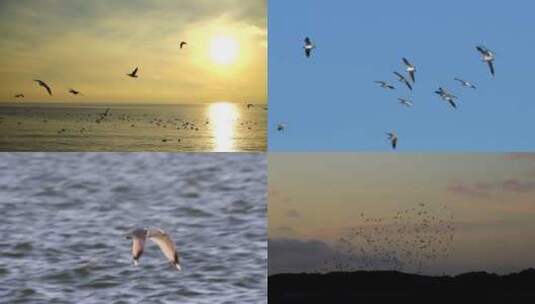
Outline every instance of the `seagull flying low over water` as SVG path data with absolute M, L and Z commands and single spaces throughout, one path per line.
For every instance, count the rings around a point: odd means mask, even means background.
M 136 67 L 131 73 L 127 74 L 126 75 L 133 78 L 138 78 L 137 74 L 138 70 L 138 67 Z
M 396 149 L 398 139 L 397 135 L 393 132 L 386 132 L 385 134 L 387 135 L 387 139 L 390 140 L 392 148 L 392 149 Z
M 463 87 L 469 87 L 473 89 L 476 89 L 476 86 L 470 82 L 468 81 L 463 80 L 458 78 L 455 78 L 453 79 L 459 82 L 460 82 Z
M 13 96 L 16 98 L 24 98 L 25 97 L 24 94 L 20 93 Z
M 34 81 L 38 83 L 38 84 L 46 89 L 49 95 L 52 95 L 52 93 L 51 89 L 45 82 L 41 80 L 35 79 Z
M 187 42 L 183 41 L 181 41 L 179 45 L 180 49 L 182 49 L 186 44 L 187 46 Z
M 485 47 L 483 46 L 477 46 L 476 48 L 480 53 L 482 57 L 482 60 L 487 63 L 490 69 L 492 76 L 495 76 L 495 72 L 493 62 L 495 60 L 495 56 L 493 52 Z
M 132 239 L 132 255 L 134 264 L 136 267 L 139 263 L 139 260 L 144 250 L 145 244 L 147 238 L 156 243 L 163 253 L 169 262 L 176 270 L 181 271 L 179 256 L 174 243 L 168 234 L 164 231 L 160 229 L 136 229 L 127 235 L 127 239 Z
M 312 50 L 315 49 L 315 45 L 314 45 L 309 37 L 306 37 L 304 41 L 305 45 L 303 47 L 304 51 L 305 49 L 305 54 L 307 58 L 310 57 L 311 53 Z
M 392 85 L 391 85 L 384 81 L 375 81 L 373 82 L 379 84 L 380 87 L 385 89 L 389 89 L 391 90 L 396 88 Z
M 401 74 L 395 71 L 393 73 L 398 76 L 400 82 L 405 83 L 406 86 L 411 90 L 412 90 L 412 87 L 409 81 Z
M 415 83 L 415 77 L 416 67 L 410 63 L 407 59 L 403 57 L 402 59 L 403 63 L 407 66 L 406 69 L 407 73 L 408 72 L 413 83 Z
M 398 98 L 398 99 L 402 105 L 409 107 L 411 107 L 413 105 L 412 101 L 411 101 L 407 99 L 402 98 Z
M 277 126 L 277 131 L 280 131 L 281 132 L 285 130 L 286 126 L 285 124 L 281 123 L 280 122 Z
M 453 99 L 457 99 L 457 97 L 451 94 L 441 87 L 439 87 L 439 88 L 435 93 L 439 95 L 443 100 L 449 102 L 450 104 L 453 108 L 457 108 L 456 104 Z
M 74 95 L 83 95 L 82 93 L 76 90 L 71 88 L 70 90 L 69 88 L 69 93 L 70 93 Z

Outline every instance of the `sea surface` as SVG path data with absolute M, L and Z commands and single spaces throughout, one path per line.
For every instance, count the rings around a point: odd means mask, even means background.
M 202 152 L 211 151 L 224 152 L 247 151 L 265 151 L 267 146 L 266 132 L 267 124 L 267 107 L 263 105 L 248 106 L 243 104 L 224 102 L 196 105 L 108 105 L 34 104 L 17 103 L 11 104 L 0 104 L 0 151 L 119 151 L 179 151 Z
M 0 153 L 0 251 L 0 303 L 267 303 L 266 174 L 266 157 L 259 153 Z M 164 229 L 176 243 L 181 257 L 182 272 L 175 271 L 167 262 L 157 245 L 148 241 L 138 267 L 133 266 L 131 258 L 131 242 L 123 235 L 136 227 L 152 227 Z

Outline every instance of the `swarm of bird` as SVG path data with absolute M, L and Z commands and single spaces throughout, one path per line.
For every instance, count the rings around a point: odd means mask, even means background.
M 416 65 L 410 62 L 406 57 L 402 57 L 401 60 L 407 74 L 405 75 L 397 71 L 392 72 L 398 78 L 396 79 L 411 91 L 414 89 L 416 81 Z M 487 64 L 490 70 L 491 75 L 495 77 L 495 70 L 494 66 L 495 56 L 494 52 L 484 46 L 476 46 L 476 50 L 480 53 L 483 62 Z M 442 100 L 447 102 L 452 108 L 457 109 L 457 97 L 449 92 L 443 87 L 439 87 L 435 92 Z M 310 58 L 313 50 L 315 50 L 316 46 L 310 37 L 306 37 L 304 40 L 303 50 L 306 58 Z M 396 90 L 396 87 L 392 84 L 384 80 L 375 80 L 374 82 L 382 88 L 389 91 Z M 394 132 L 389 132 L 387 138 L 390 142 L 392 148 L 396 150 L 398 138 Z M 459 82 L 461 86 L 468 88 L 476 89 L 476 86 L 470 82 L 457 77 L 453 79 Z M 400 104 L 407 107 L 412 107 L 414 104 L 410 99 L 404 98 L 398 98 Z M 277 131 L 281 131 L 285 128 L 280 128 L 281 124 L 277 124 Z
M 400 271 L 415 270 L 420 273 L 431 263 L 440 259 L 447 258 L 452 250 L 455 233 L 454 217 L 445 205 L 441 206 L 432 206 L 423 202 L 413 207 L 395 212 L 391 217 L 371 217 L 362 212 L 358 215 L 360 224 L 346 230 L 335 243 L 335 255 L 326 258 L 316 271 L 321 272 L 371 270 L 396 270 Z

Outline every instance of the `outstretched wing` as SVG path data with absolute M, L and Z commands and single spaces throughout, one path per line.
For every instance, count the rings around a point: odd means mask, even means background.
M 404 82 L 411 91 L 412 89 L 412 87 L 408 81 L 404 78 Z
M 494 66 L 492 61 L 488 61 L 488 63 L 492 76 L 496 75 L 495 74 Z
M 180 263 L 178 253 L 174 243 L 171 239 L 167 233 L 162 230 L 150 230 L 149 234 L 149 238 L 158 245 L 161 250 L 170 263 L 177 265 L 177 270 Z
M 145 240 L 145 238 L 135 236 L 131 239 L 133 240 L 132 245 L 132 255 L 134 262 L 134 263 L 137 267 L 138 264 L 138 261 L 142 254 L 144 250 Z
M 488 50 L 483 46 L 477 46 L 476 49 L 483 55 L 484 55 L 488 54 Z
M 402 61 L 403 61 L 405 65 L 410 66 L 411 66 L 410 62 L 404 57 L 403 56 Z

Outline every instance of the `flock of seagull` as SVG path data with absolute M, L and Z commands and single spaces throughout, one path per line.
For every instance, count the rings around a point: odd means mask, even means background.
M 402 62 L 405 66 L 406 76 L 396 71 L 392 73 L 397 76 L 399 82 L 405 85 L 408 89 L 412 91 L 416 82 L 416 66 L 410 62 L 407 58 L 403 57 Z M 495 56 L 494 52 L 484 46 L 476 46 L 476 50 L 480 53 L 483 62 L 487 64 L 490 70 L 491 75 L 495 77 L 495 70 L 494 66 Z M 443 101 L 448 102 L 451 107 L 457 108 L 456 100 L 458 97 L 452 94 L 442 87 L 439 87 L 435 92 Z M 314 49 L 316 49 L 316 46 L 309 36 L 304 39 L 303 49 L 306 58 L 310 58 Z M 398 140 L 395 130 L 390 132 L 385 132 L 387 139 L 390 143 L 392 149 L 396 149 Z M 383 80 L 376 80 L 375 83 L 385 90 L 396 90 L 395 86 Z M 476 89 L 475 85 L 469 81 L 455 77 L 454 80 L 460 83 L 461 86 L 468 88 Z M 412 107 L 413 103 L 411 100 L 403 98 L 397 98 L 400 104 L 407 107 Z M 276 127 L 277 131 L 284 131 L 287 126 L 283 123 L 278 123 Z
M 450 211 L 444 206 L 432 208 L 423 202 L 414 207 L 395 212 L 392 217 L 369 217 L 362 212 L 360 216 L 362 224 L 348 229 L 337 241 L 335 254 L 326 258 L 315 272 L 373 270 L 381 269 L 398 271 L 416 269 L 419 274 L 431 262 L 448 257 L 452 249 L 456 229 L 453 222 L 454 218 Z
M 164 119 L 157 117 L 153 117 L 149 122 L 151 125 L 162 128 L 175 128 L 178 130 L 183 130 L 200 131 L 203 126 L 210 125 L 208 120 L 202 122 L 191 120 L 185 120 L 179 117 L 176 118 Z M 117 117 L 121 121 L 128 122 L 132 128 L 136 126 L 137 123 L 141 123 L 144 121 L 140 118 L 136 118 L 125 114 L 117 115 L 112 115 L 111 108 L 107 108 L 103 113 L 97 113 L 96 118 L 87 117 L 84 115 L 77 116 L 77 121 L 82 122 L 82 121 L 95 122 L 99 124 L 109 120 L 113 117 Z M 39 86 L 43 88 L 48 95 L 53 96 L 53 87 L 43 80 L 39 79 L 32 80 Z M 256 127 L 257 123 L 258 122 L 246 120 L 240 122 L 240 126 L 249 130 L 251 130 Z M 140 68 L 136 66 L 132 71 L 126 74 L 127 77 L 135 79 L 139 78 Z M 81 91 L 73 88 L 70 88 L 66 91 L 74 96 L 85 96 Z M 247 109 L 260 108 L 267 111 L 267 106 L 248 103 L 246 106 Z M 189 43 L 185 41 L 181 41 L 177 44 L 180 49 L 184 49 Z M 62 128 L 57 131 L 58 134 L 68 133 L 68 128 Z M 18 99 L 21 98 L 25 98 L 24 93 L 18 93 L 13 96 Z M 85 133 L 89 130 L 84 127 L 79 129 L 79 133 Z M 161 142 L 170 142 L 169 138 L 163 138 Z M 41 121 L 45 124 L 48 120 L 47 117 Z M 0 124 L 4 123 L 3 122 L 0 116 Z M 71 116 L 76 116 L 73 112 Z M 16 124 L 21 125 L 20 121 Z M 179 137 L 178 142 L 182 141 Z
M 51 87 L 44 81 L 39 79 L 35 79 L 32 81 L 35 81 L 39 86 L 43 87 L 50 96 L 54 95 L 53 94 Z M 131 73 L 125 74 L 128 76 L 132 78 L 138 78 L 137 74 L 139 70 L 137 66 Z M 70 88 L 67 92 L 75 96 L 78 95 L 83 95 L 80 91 Z M 179 42 L 179 48 L 182 49 L 187 45 L 187 41 L 183 41 Z M 25 97 L 24 93 L 18 93 L 13 96 L 16 98 L 23 98 Z

